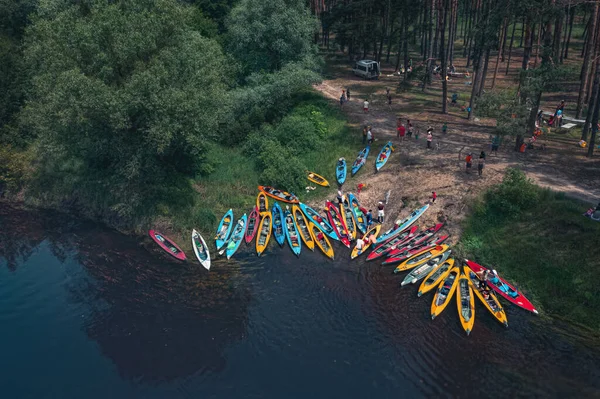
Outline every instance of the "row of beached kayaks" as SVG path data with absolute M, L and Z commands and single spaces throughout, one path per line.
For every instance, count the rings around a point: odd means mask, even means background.
M 351 166 L 350 171 L 353 177 L 365 164 L 370 151 L 370 144 L 360 151 L 356 159 Z M 387 162 L 392 151 L 394 151 L 392 141 L 386 143 L 379 153 L 375 165 L 377 171 L 379 171 Z M 339 158 L 336 164 L 336 180 L 339 185 L 343 185 L 346 180 L 348 172 L 347 164 L 345 158 Z M 314 172 L 308 171 L 307 179 L 311 182 L 324 187 L 328 187 L 329 183 L 326 178 Z

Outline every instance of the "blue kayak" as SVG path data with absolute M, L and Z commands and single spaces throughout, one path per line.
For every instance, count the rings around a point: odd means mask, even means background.
M 376 244 L 381 243 L 401 233 L 401 232 L 409 227 L 420 218 L 430 205 L 426 203 L 426 205 L 412 212 L 408 217 L 403 220 L 399 220 L 394 224 L 399 227 L 390 229 L 378 237 Z
M 370 151 L 370 146 L 367 146 L 367 147 L 360 151 L 358 155 L 356 160 L 354 162 L 351 169 L 351 176 L 355 175 L 366 162 L 366 160 Z
M 286 237 L 290 247 L 296 256 L 299 256 L 301 249 L 301 243 L 299 234 L 297 226 L 295 221 L 290 211 L 286 209 L 285 214 Z
M 232 229 L 233 223 L 233 213 L 232 209 L 229 209 L 222 218 L 219 225 L 215 238 L 217 251 L 221 248 L 229 238 Z
M 332 227 L 325 217 L 324 219 L 317 211 L 301 202 L 299 205 L 302 211 L 309 219 L 309 220 L 313 222 L 316 227 L 326 235 L 331 238 L 335 240 L 339 240 Z
M 247 220 L 247 215 L 243 213 L 243 215 L 236 224 L 229 240 L 226 247 L 226 253 L 227 259 L 230 259 L 239 247 L 243 239 L 246 230 Z
M 391 141 L 389 141 L 381 150 L 377 158 L 376 163 L 376 170 L 379 171 L 387 162 L 392 151 L 393 147 L 393 145 Z
M 344 158 L 340 158 L 337 163 L 336 170 L 336 176 L 337 180 L 340 185 L 344 184 L 347 174 L 347 168 L 346 161 Z
M 272 208 L 273 226 L 273 233 L 277 242 L 280 246 L 284 245 L 286 235 L 283 224 L 284 217 L 283 212 L 279 204 L 276 201 Z
M 349 204 L 352 215 L 358 228 L 363 234 L 367 231 L 368 227 L 366 219 L 366 216 L 361 209 L 360 203 L 354 194 L 348 193 L 346 196 Z

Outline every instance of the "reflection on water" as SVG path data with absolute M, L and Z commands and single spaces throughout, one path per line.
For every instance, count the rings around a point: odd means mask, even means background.
M 454 302 L 434 321 L 429 320 L 430 295 L 417 299 L 415 286 L 398 288 L 403 276 L 395 276 L 378 262 L 348 261 L 350 251 L 337 246 L 336 261 L 330 261 L 319 253 L 303 252 L 298 260 L 287 247 L 270 246 L 265 257 L 257 258 L 249 250 L 236 255 L 237 261 L 215 262 L 209 273 L 196 262 L 179 263 L 146 243 L 150 240 L 128 237 L 90 223 L 44 212 L 27 212 L 0 205 L 0 326 L 0 367 L 0 389 L 11 397 L 126 397 L 265 397 L 270 398 L 464 396 L 600 396 L 599 345 L 584 332 L 558 322 L 535 317 L 508 306 L 509 328 L 505 329 L 478 305 L 474 331 L 468 339 L 461 330 Z

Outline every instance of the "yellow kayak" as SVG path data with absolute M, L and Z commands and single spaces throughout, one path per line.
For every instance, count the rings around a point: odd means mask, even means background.
M 266 194 L 260 191 L 257 197 L 256 204 L 259 210 L 259 213 L 262 215 L 269 210 L 268 198 Z
M 408 270 L 418 266 L 434 258 L 439 256 L 445 252 L 449 249 L 449 245 L 439 245 L 432 248 L 427 248 L 422 251 L 418 252 L 397 266 L 393 273 L 396 273 Z
M 470 279 L 473 289 L 474 294 L 475 294 L 491 314 L 501 323 L 506 327 L 508 326 L 507 316 L 505 312 L 493 291 L 479 287 L 480 279 L 468 266 L 463 266 L 464 273 Z
M 313 172 L 307 171 L 308 173 L 308 177 L 307 175 L 308 180 L 316 184 L 321 186 L 328 187 L 329 185 L 328 181 L 323 177 Z
M 433 289 L 439 285 L 442 280 L 446 278 L 450 271 L 454 266 L 455 259 L 451 258 L 440 264 L 428 274 L 419 287 L 418 296 L 419 297 Z
M 459 268 L 455 266 L 451 270 L 448 275 L 440 284 L 434 296 L 431 307 L 431 316 L 432 320 L 443 311 L 448 304 L 456 289 L 458 285 L 458 283 L 460 272 Z
M 357 250 L 359 249 L 355 246 L 351 253 L 351 259 L 353 259 L 366 252 L 369 247 L 370 247 L 372 243 L 366 239 L 371 236 L 369 235 L 374 235 L 376 239 L 381 229 L 381 224 L 377 224 L 376 226 L 372 227 L 364 234 L 363 239 L 365 239 L 365 242 L 363 247 L 362 250 Z
M 325 255 L 334 260 L 334 252 L 330 242 L 325 234 L 323 234 L 321 230 L 317 228 L 315 224 L 309 221 L 309 230 L 313 237 L 317 245 Z
M 312 251 L 314 251 L 315 243 L 314 238 L 311 233 L 309 229 L 308 222 L 305 216 L 302 212 L 298 205 L 294 204 L 292 207 L 292 214 L 299 231 L 302 240 L 308 248 Z
M 256 241 L 256 247 L 257 255 L 260 256 L 264 251 L 268 245 L 269 240 L 271 236 L 272 230 L 272 217 L 271 212 L 267 210 L 264 212 L 260 222 L 259 227 L 258 235 Z
M 345 203 L 340 203 L 339 206 L 340 210 L 340 214 L 342 218 L 345 222 L 348 232 L 350 236 L 350 241 L 354 241 L 357 237 L 357 226 L 351 211 L 350 209 L 346 209 Z M 348 201 L 343 201 L 346 203 Z
M 457 291 L 457 308 L 461 324 L 468 336 L 472 330 L 475 319 L 475 298 L 473 294 L 472 284 L 467 276 L 462 272 L 458 280 Z

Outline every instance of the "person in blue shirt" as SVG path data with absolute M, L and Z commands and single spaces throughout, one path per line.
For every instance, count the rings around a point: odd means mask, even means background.
M 370 226 L 373 224 L 372 212 L 373 211 L 369 209 L 366 215 L 366 217 L 367 225 Z

